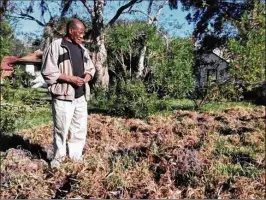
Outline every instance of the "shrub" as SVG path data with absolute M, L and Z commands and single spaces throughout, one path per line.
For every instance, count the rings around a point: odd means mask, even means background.
M 190 90 L 192 90 L 194 86 L 194 80 L 192 71 L 192 67 L 194 63 L 194 55 L 192 42 L 189 40 L 176 38 L 178 39 L 173 39 L 169 45 L 168 53 L 162 57 L 155 58 L 150 60 L 150 65 L 153 66 L 151 70 L 152 70 L 152 76 L 147 85 L 150 91 L 155 91 L 161 96 L 169 95 L 171 97 L 180 98 L 184 98 Z
M 126 82 L 119 81 L 121 82 L 115 82 L 109 89 L 107 92 L 106 89 L 98 87 L 99 88 L 93 88 L 91 101 L 89 102 L 89 106 L 98 111 L 102 111 L 111 114 L 128 117 L 145 118 L 151 114 L 153 114 L 157 111 L 170 110 L 171 108 L 171 104 L 168 96 L 160 99 L 159 100 L 156 94 L 147 92 L 146 88 L 142 82 L 137 80 L 130 80 Z
M 112 113 L 128 117 L 145 118 L 150 114 L 154 113 L 156 110 L 157 98 L 155 94 L 151 94 L 147 93 L 145 87 L 143 83 L 139 81 L 133 81 L 131 80 L 126 83 L 122 82 L 116 85 L 116 89 L 114 97 L 114 101 L 112 103 L 110 110 Z
M 21 88 L 21 82 L 18 80 L 13 81 L 9 79 L 5 79 L 4 84 L 1 89 L 1 108 L 0 131 L 2 133 L 10 133 L 16 130 L 17 127 L 18 129 L 27 115 L 36 112 L 36 109 L 41 105 L 45 105 L 46 101 L 42 100 L 39 93 L 37 89 L 32 89 L 26 88 L 28 89 Z M 38 100 L 37 102 L 34 100 Z
M 26 107 L 24 106 L 15 106 L 7 105 L 3 106 L 2 104 L 1 108 L 1 112 L 0 127 L 0 132 L 3 133 L 9 133 L 13 132 L 22 121 L 19 119 L 22 119 L 26 114 Z
M 106 89 L 102 87 L 93 87 L 92 90 L 92 95 L 90 103 L 89 101 L 89 106 L 95 108 L 103 109 L 107 111 L 109 111 L 108 110 L 112 104 L 112 100 L 113 96 L 111 98 L 110 96 L 110 92 L 106 91 Z
M 14 71 L 11 78 L 11 84 L 13 88 L 28 87 L 30 87 L 30 82 L 33 80 L 34 76 L 30 74 L 24 70 L 23 70 L 21 66 L 18 66 Z
M 2 92 L 2 96 L 5 101 L 11 103 L 19 103 L 17 102 L 28 104 L 33 104 L 33 101 L 36 99 L 40 98 L 40 95 L 37 89 L 26 89 L 14 87 L 13 86 L 10 81 L 9 79 L 5 79 L 5 83 L 1 92 Z M 45 102 L 41 103 L 44 104 Z

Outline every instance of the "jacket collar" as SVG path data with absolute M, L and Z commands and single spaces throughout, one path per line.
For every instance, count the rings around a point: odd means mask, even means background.
M 64 37 L 62 38 L 61 47 L 67 47 L 67 42 L 68 42 Z M 79 44 L 77 44 L 81 47 L 83 54 L 85 50 L 85 47 L 83 45 Z

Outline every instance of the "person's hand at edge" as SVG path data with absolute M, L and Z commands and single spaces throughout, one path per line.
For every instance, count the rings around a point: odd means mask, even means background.
M 89 82 L 91 79 L 91 75 L 88 73 L 86 73 L 84 79 L 83 77 L 84 83 L 85 83 Z

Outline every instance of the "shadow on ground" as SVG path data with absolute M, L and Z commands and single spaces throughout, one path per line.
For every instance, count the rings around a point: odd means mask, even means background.
M 21 136 L 15 134 L 9 135 L 1 134 L 0 137 L 0 151 L 4 152 L 11 148 L 17 148 L 26 150 L 30 152 L 33 158 L 42 159 L 46 161 L 47 163 L 49 160 L 47 154 L 47 153 L 44 148 L 38 144 L 30 143 L 31 142 L 27 139 L 25 139 Z

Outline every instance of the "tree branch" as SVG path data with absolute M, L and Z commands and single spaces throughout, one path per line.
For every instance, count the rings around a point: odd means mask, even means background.
M 129 12 L 125 12 L 125 13 L 129 13 L 129 14 L 133 13 L 137 13 L 138 12 L 144 15 L 150 19 L 148 20 L 152 20 L 152 17 L 151 17 L 147 14 L 144 12 L 140 10 L 130 10 Z
M 148 24 L 153 24 L 154 21 L 157 20 L 157 19 L 161 12 L 164 6 L 167 4 L 168 0 L 164 0 L 164 2 L 160 5 L 155 5 L 158 6 L 158 10 L 154 16 L 152 16 L 150 15 L 151 11 L 152 4 L 153 0 L 151 0 L 151 4 L 150 2 L 148 9 L 148 14 L 143 11 L 139 10 L 132 10 L 128 11 L 128 13 L 137 12 L 141 13 L 147 17 L 148 19 Z
M 116 15 L 108 22 L 107 27 L 109 27 L 113 25 L 116 20 L 117 20 L 124 10 L 135 4 L 137 2 L 142 2 L 138 0 L 131 0 L 130 2 L 124 5 L 118 9 Z
M 80 0 L 89 13 L 92 13 L 93 12 L 93 8 L 89 5 L 88 5 L 86 0 Z
M 61 12 L 61 17 L 64 16 L 69 9 L 71 5 L 73 0 L 63 0 L 61 1 L 62 5 L 63 8 Z
M 152 3 L 153 5 L 154 0 L 150 0 L 148 8 L 148 15 L 150 15 L 151 11 Z
M 48 14 L 49 12 L 50 19 L 53 18 L 52 14 L 49 8 L 49 6 L 45 1 L 45 5 L 46 3 Z
M 164 6 L 167 4 L 168 0 L 164 0 L 164 2 L 160 5 L 158 6 L 158 10 L 156 14 L 152 17 L 149 18 L 153 20 L 149 21 L 149 24 L 152 24 L 156 19 L 157 21 L 157 19 L 161 12 Z
M 28 14 L 20 12 L 22 13 L 18 14 L 18 15 L 23 16 L 20 18 L 22 18 L 34 21 L 41 26 L 45 27 L 44 26 L 46 25 L 34 17 Z

